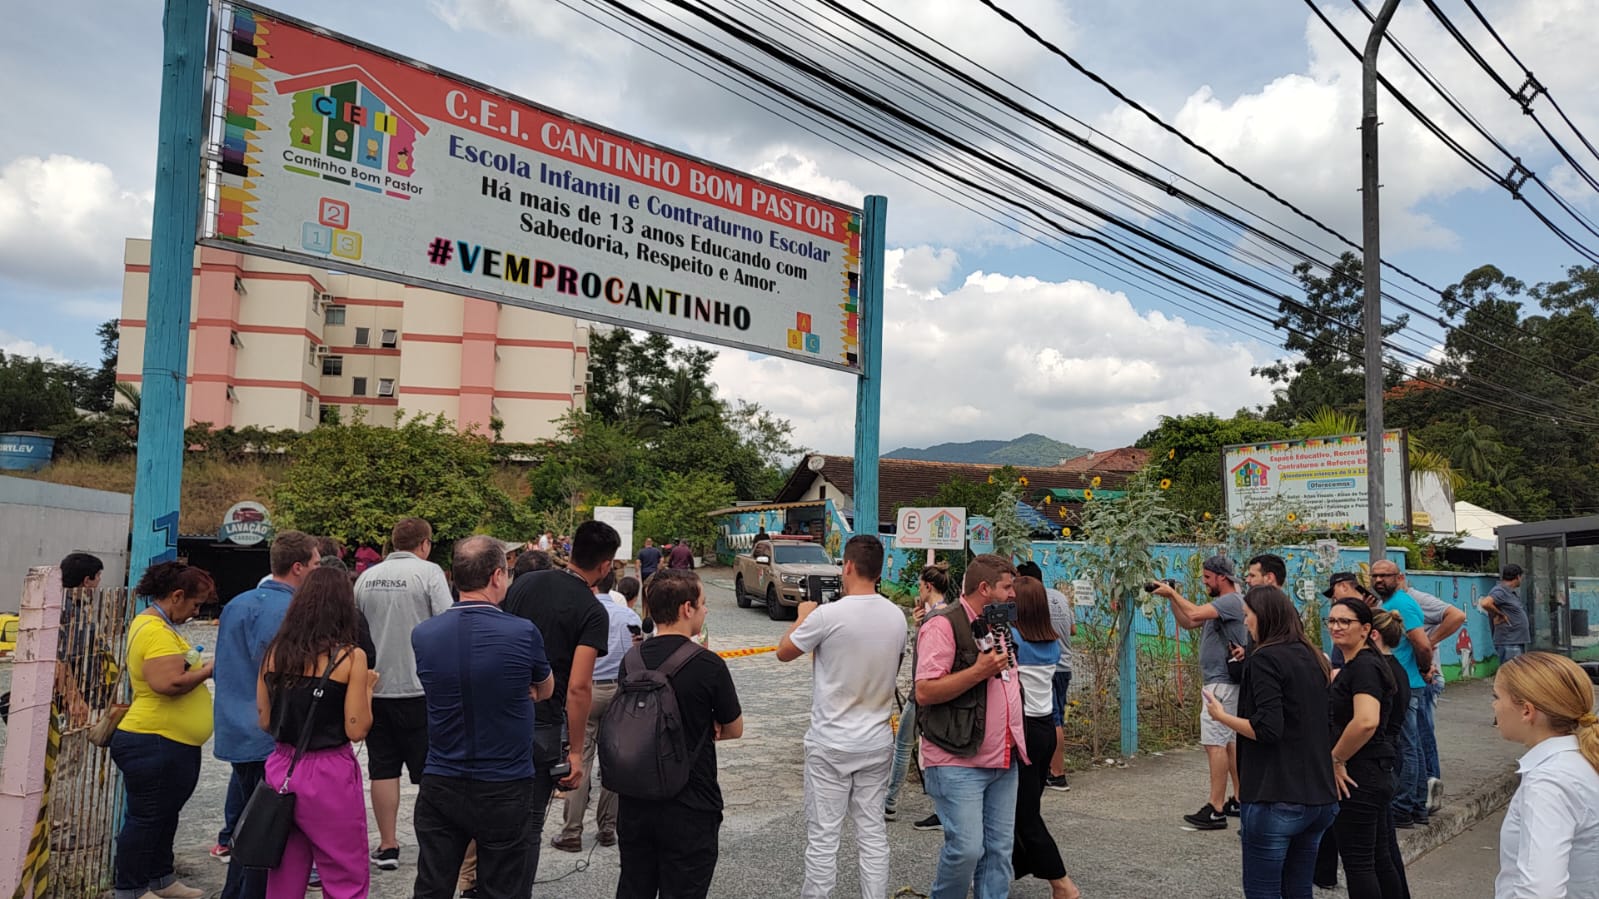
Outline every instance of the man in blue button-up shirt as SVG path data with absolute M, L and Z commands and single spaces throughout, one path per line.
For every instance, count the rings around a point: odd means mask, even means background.
M 255 588 L 233 598 L 221 611 L 215 652 L 214 753 L 218 759 L 231 763 L 233 770 L 225 806 L 225 822 L 211 855 L 227 861 L 233 826 L 249 797 L 264 775 L 264 762 L 274 749 L 274 739 L 259 727 L 256 705 L 256 681 L 266 650 L 281 626 L 292 597 L 310 571 L 318 566 L 320 556 L 316 539 L 304 533 L 290 530 L 277 533 L 270 549 L 271 575 Z M 226 899 L 247 899 L 265 896 L 265 872 L 231 865 L 222 896 Z

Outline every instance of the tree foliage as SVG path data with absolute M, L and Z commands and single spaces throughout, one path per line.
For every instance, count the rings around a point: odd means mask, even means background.
M 460 432 L 443 417 L 416 417 L 391 428 L 368 425 L 361 421 L 316 427 L 297 440 L 288 472 L 273 494 L 273 510 L 279 526 L 337 538 L 347 545 L 368 544 L 381 545 L 398 519 L 413 515 L 430 521 L 438 545 L 485 530 L 510 511 L 511 499 L 491 484 L 493 456 L 488 438 Z
M 713 521 L 706 516 L 707 512 L 733 505 L 735 495 L 731 484 L 711 474 L 703 473 L 681 474 L 670 472 L 663 475 L 657 486 L 652 490 L 644 508 L 637 513 L 636 530 L 640 538 L 650 536 L 660 540 L 683 538 L 700 554 L 707 555 L 715 542 L 717 532 Z
M 1386 378 L 1385 420 L 1389 427 L 1406 428 L 1412 440 L 1411 463 L 1443 472 L 1457 484 L 1456 497 L 1523 520 L 1584 515 L 1599 511 L 1599 457 L 1591 449 L 1599 427 L 1599 266 L 1569 268 L 1564 278 L 1530 286 L 1493 265 L 1473 269 L 1444 291 L 1439 307 L 1449 324 L 1441 359 L 1414 379 Z M 1359 389 L 1361 374 L 1352 333 L 1340 340 L 1328 332 L 1320 342 L 1289 335 L 1283 345 L 1300 356 L 1297 362 L 1280 362 L 1263 371 L 1283 384 L 1265 417 L 1286 423 L 1305 422 L 1324 406 L 1339 412 L 1364 414 Z M 1297 312 L 1300 307 L 1357 324 L 1359 266 L 1350 259 L 1325 280 L 1299 275 L 1306 291 L 1304 303 L 1285 304 L 1285 323 L 1310 332 L 1311 318 Z M 1329 379 L 1351 379 L 1346 387 L 1328 391 Z

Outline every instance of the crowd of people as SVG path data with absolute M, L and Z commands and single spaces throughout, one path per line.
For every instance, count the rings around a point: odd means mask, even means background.
M 715 745 L 743 735 L 743 710 L 725 661 L 700 645 L 708 606 L 699 576 L 655 547 L 642 578 L 620 577 L 617 531 L 591 520 L 547 552 L 530 544 L 512 561 L 500 540 L 472 536 L 452 546 L 450 578 L 433 562 L 429 523 L 412 517 L 394 524 L 390 554 L 353 576 L 325 541 L 291 530 L 275 535 L 268 578 L 223 606 L 213 663 L 187 643 L 179 627 L 218 598 L 209 574 L 179 561 L 149 567 L 134 590 L 150 604 L 129 626 L 125 671 L 132 701 L 109 744 L 128 797 L 113 856 L 116 899 L 203 896 L 177 879 L 172 847 L 181 811 L 197 785 L 205 742 L 233 773 L 214 856 L 227 860 L 258 792 L 292 792 L 297 799 L 281 861 L 269 868 L 230 863 L 223 897 L 299 897 L 313 884 L 331 899 L 369 895 L 373 878 L 415 851 L 414 897 L 527 897 L 535 893 L 546 815 L 558 791 L 566 804 L 553 849 L 581 852 L 588 804 L 597 804 L 595 843 L 620 848 L 617 897 L 706 897 L 716 872 L 723 807 Z M 947 567 L 924 567 L 909 629 L 902 609 L 879 593 L 885 548 L 874 536 L 853 536 L 842 548 L 842 591 L 829 602 L 805 602 L 775 651 L 782 663 L 812 656 L 812 705 L 803 758 L 806 834 L 802 897 L 828 897 L 838 883 L 836 855 L 846 819 L 856 835 L 860 896 L 889 896 L 889 824 L 913 758 L 935 812 L 914 826 L 943 832 L 928 894 L 934 899 L 1000 899 L 1023 876 L 1047 881 L 1053 899 L 1081 896 L 1040 808 L 1045 789 L 1070 789 L 1061 763 L 1075 610 L 1034 564 L 985 554 L 970 560 L 955 596 Z M 1368 587 L 1355 572 L 1333 574 L 1325 591 L 1331 652 L 1311 641 L 1287 592 L 1284 560 L 1266 553 L 1250 559 L 1243 579 L 1225 555 L 1203 561 L 1204 602 L 1189 601 L 1174 582 L 1151 582 L 1182 627 L 1200 630 L 1201 733 L 1209 768 L 1207 803 L 1183 822 L 1197 831 L 1224 830 L 1239 819 L 1245 897 L 1306 897 L 1342 876 L 1352 899 L 1409 897 L 1396 830 L 1426 825 L 1443 800 L 1430 705 L 1441 688 L 1435 648 L 1464 624 L 1464 611 L 1412 589 L 1392 561 L 1372 564 Z M 1492 618 L 1501 664 L 1494 685 L 1494 721 L 1505 739 L 1523 744 L 1522 782 L 1504 820 L 1496 897 L 1591 896 L 1599 879 L 1599 727 L 1587 674 L 1565 657 L 1531 651 L 1519 568 L 1509 564 L 1480 607 Z M 417 786 L 410 850 L 399 843 L 401 771 Z M 77 553 L 62 564 L 76 587 L 96 584 L 99 561 Z M 899 671 L 908 656 L 914 687 L 894 722 Z M 365 797 L 355 744 L 364 741 L 370 791 Z M 367 832 L 367 797 L 378 834 Z

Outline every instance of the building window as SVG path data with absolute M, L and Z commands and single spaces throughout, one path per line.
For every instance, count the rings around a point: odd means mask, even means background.
M 325 325 L 344 325 L 346 321 L 346 307 L 339 305 L 328 305 L 325 311 Z
M 394 379 L 386 378 L 379 378 L 378 395 L 382 397 L 394 397 L 395 387 Z
M 342 375 L 342 371 L 343 361 L 342 356 L 333 356 L 324 356 L 322 360 L 322 374 L 325 376 L 335 376 Z
M 309 392 L 305 394 L 305 418 L 316 418 L 316 400 Z
M 336 425 L 340 423 L 341 419 L 338 407 L 333 405 L 323 405 L 320 409 L 320 416 L 319 420 L 321 424 Z
M 354 377 L 352 380 L 352 395 L 357 396 L 367 396 L 367 377 Z
M 235 389 L 232 385 L 226 386 L 226 400 L 231 403 L 238 403 L 238 398 Z
M 357 327 L 355 330 L 355 338 L 354 345 L 362 347 L 369 346 L 370 340 L 370 327 Z
M 230 330 L 230 344 L 236 348 L 243 348 L 243 344 L 240 336 L 238 330 Z
M 381 337 L 381 346 L 384 348 L 396 348 L 398 339 L 398 332 L 394 329 L 383 329 Z

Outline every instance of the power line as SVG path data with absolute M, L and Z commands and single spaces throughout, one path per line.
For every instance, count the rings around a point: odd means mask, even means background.
M 998 15 L 1016 26 L 1034 41 L 1065 61 L 1080 73 L 1095 83 L 1200 154 L 1303 219 L 1357 251 L 1361 245 L 1258 182 L 1190 138 L 1120 90 L 1052 42 L 991 0 L 978 0 Z M 1434 293 L 1442 294 L 1441 290 L 1394 264 L 1384 260 L 1384 266 Z
M 1533 73 L 1511 49 L 1472 0 L 1465 0 L 1466 5 L 1491 36 L 1522 71 L 1526 80 L 1521 90 L 1513 93 L 1513 97 L 1527 106 L 1536 98 L 1537 93 L 1542 93 L 1566 125 L 1595 157 L 1599 159 L 1599 151 L 1572 121 L 1549 90 L 1537 80 Z M 1527 99 L 1521 99 L 1524 93 Z
M 1377 77 L 1379 82 L 1421 125 L 1470 166 L 1485 177 L 1504 188 L 1530 211 L 1540 222 L 1573 250 L 1594 264 L 1599 264 L 1599 255 L 1588 249 L 1557 225 L 1522 193 L 1521 188 L 1528 179 L 1543 186 L 1536 175 L 1517 162 L 1509 175 L 1501 176 L 1439 126 L 1383 75 L 1379 73 Z M 1357 59 L 1362 58 L 1362 52 L 1337 29 L 1313 0 L 1305 0 L 1306 5 Z M 1556 202 L 1564 205 L 1560 198 L 1556 197 Z
M 919 153 L 885 140 L 826 106 L 768 77 L 762 72 L 703 45 L 683 33 L 624 6 L 616 0 L 605 0 L 609 5 L 720 62 L 739 71 L 771 91 L 862 133 L 865 137 L 878 141 L 957 182 L 990 195 L 1008 205 L 1018 205 L 1010 197 L 953 171 Z M 1272 317 L 1173 275 L 1162 268 L 1139 258 L 1144 251 L 1129 251 L 1118 246 L 1114 240 L 1101 239 L 1098 235 L 1079 232 L 1030 208 L 1020 206 L 1049 228 L 1083 241 L 1098 245 L 1137 267 L 1173 281 L 1215 301 L 1275 326 Z M 672 4 L 692 13 L 750 45 L 796 69 L 836 91 L 844 92 L 858 101 L 881 105 L 881 99 L 839 81 L 828 73 L 783 51 L 739 26 L 717 20 L 715 16 L 689 7 L 679 0 Z M 1291 299 L 1275 294 L 1255 283 L 1188 254 L 1186 258 L 1214 272 L 1293 305 L 1301 305 Z M 1406 371 L 1401 366 L 1400 372 L 1508 411 L 1522 413 L 1525 409 L 1471 394 Z M 1548 404 L 1542 398 L 1520 393 L 1490 382 L 1484 382 L 1486 386 L 1509 393 L 1524 402 Z M 1389 348 L 1425 362 L 1425 357 L 1388 343 Z M 1332 324 L 1352 331 L 1348 325 L 1312 310 L 1314 314 Z M 1097 215 L 1115 221 L 1113 217 L 1086 204 L 1074 204 Z M 895 117 L 928 131 L 926 124 L 901 115 Z M 1155 238 L 1154 242 L 1169 251 L 1181 249 Z M 1568 411 L 1551 406 L 1555 414 L 1570 418 Z M 968 145 L 958 149 L 983 157 Z M 1599 422 L 1580 420 L 1574 423 L 1599 426 Z M 990 158 L 983 158 L 989 165 L 1004 164 Z M 1047 185 L 1031 180 L 1033 186 L 1047 189 Z M 1048 190 L 1054 196 L 1071 201 L 1053 190 Z M 1308 339 L 1314 341 L 1320 337 L 1304 335 Z

